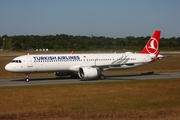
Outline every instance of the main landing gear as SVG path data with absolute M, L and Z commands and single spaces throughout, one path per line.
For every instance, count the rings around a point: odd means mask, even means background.
M 28 82 L 29 82 L 29 74 L 25 74 L 26 76 L 25 81 Z
M 105 79 L 105 77 L 102 73 L 103 69 L 98 69 L 98 77 L 96 78 L 103 80 Z
M 105 76 L 101 74 L 102 75 L 98 75 L 98 79 L 104 80 L 105 78 Z

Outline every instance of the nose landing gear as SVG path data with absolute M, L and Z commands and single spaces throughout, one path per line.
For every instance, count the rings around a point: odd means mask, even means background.
M 29 82 L 29 74 L 25 74 L 26 76 L 25 81 L 28 82 Z

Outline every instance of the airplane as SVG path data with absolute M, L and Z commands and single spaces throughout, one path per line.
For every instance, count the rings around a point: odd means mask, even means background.
M 123 53 L 117 53 L 85 54 L 74 54 L 74 50 L 71 54 L 34 54 L 30 55 L 30 54 L 20 56 L 15 58 L 9 63 L 5 66 L 5 69 L 10 72 L 17 73 L 24 73 L 26 76 L 25 80 L 26 82 L 30 81 L 29 76 L 29 74 L 34 73 L 53 72 L 57 76 L 66 76 L 71 75 L 71 77 L 73 77 L 77 76 L 82 80 L 103 79 L 105 79 L 105 77 L 102 73 L 103 71 L 108 70 L 115 70 L 128 69 L 137 67 L 142 66 L 157 60 L 163 58 L 163 55 L 159 55 L 159 50 L 158 50 L 160 42 L 160 37 L 161 31 L 159 30 L 155 30 L 153 34 L 143 49 L 138 53 L 127 52 Z

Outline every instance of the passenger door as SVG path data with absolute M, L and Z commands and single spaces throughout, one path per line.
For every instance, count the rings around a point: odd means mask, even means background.
M 33 58 L 31 56 L 27 55 L 27 67 L 33 67 Z

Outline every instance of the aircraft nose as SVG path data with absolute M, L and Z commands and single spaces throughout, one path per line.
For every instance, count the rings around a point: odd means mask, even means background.
M 7 71 L 11 71 L 11 67 L 8 63 L 5 67 L 5 68 Z

